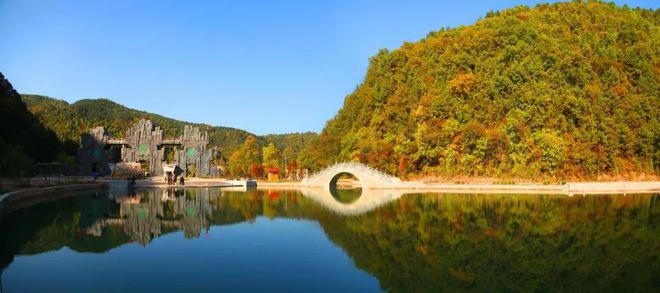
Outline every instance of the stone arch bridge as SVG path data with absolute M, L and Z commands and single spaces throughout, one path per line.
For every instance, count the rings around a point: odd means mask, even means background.
M 301 181 L 300 185 L 304 187 L 322 187 L 329 190 L 331 185 L 335 184 L 341 175 L 348 173 L 354 176 L 358 179 L 360 184 L 363 189 L 394 188 L 404 188 L 408 186 L 398 178 L 387 174 L 363 164 L 350 162 L 352 163 L 339 163 L 331 166 Z

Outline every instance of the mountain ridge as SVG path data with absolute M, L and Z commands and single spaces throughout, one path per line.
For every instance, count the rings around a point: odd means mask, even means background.
M 106 98 L 92 99 L 82 99 L 72 103 L 60 99 L 42 95 L 21 94 L 22 99 L 32 114 L 38 117 L 41 122 L 55 132 L 61 140 L 79 142 L 80 135 L 87 132 L 91 128 L 98 126 L 103 126 L 110 131 L 112 136 L 121 137 L 128 127 L 132 126 L 133 122 L 143 118 L 152 120 L 156 126 L 160 126 L 164 131 L 166 136 L 173 137 L 180 135 L 183 130 L 183 125 L 193 125 L 208 132 L 210 144 L 218 146 L 226 158 L 241 145 L 248 136 L 254 136 L 261 147 L 273 142 L 281 151 L 289 147 L 287 137 L 303 137 L 303 142 L 308 138 L 315 137 L 316 133 L 311 132 L 280 134 L 257 135 L 247 131 L 236 128 L 223 126 L 215 126 L 203 123 L 194 123 L 171 118 L 162 115 L 128 107 Z

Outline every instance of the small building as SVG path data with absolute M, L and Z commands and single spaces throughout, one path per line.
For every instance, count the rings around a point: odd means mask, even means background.
M 276 181 L 280 179 L 280 169 L 276 167 L 268 167 L 270 168 L 266 168 L 267 176 L 268 181 Z

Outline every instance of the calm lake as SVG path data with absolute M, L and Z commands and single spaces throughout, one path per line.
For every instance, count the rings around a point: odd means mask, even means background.
M 176 189 L 139 189 L 134 192 L 92 191 L 15 210 L 0 222 L 0 262 L 2 292 L 24 292 L 211 291 L 363 292 L 380 291 L 660 291 L 660 196 L 656 194 L 597 196 L 531 195 L 369 194 L 365 191 L 346 192 L 333 196 L 307 190 L 270 190 L 234 191 L 216 188 L 180 188 Z

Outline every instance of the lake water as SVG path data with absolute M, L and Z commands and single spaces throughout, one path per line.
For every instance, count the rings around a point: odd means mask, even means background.
M 13 211 L 0 222 L 0 261 L 2 292 L 19 292 L 216 291 L 358 292 L 383 291 L 658 291 L 660 287 L 660 195 L 599 196 L 525 195 L 369 194 L 363 190 L 360 197 L 346 192 L 333 196 L 320 191 L 276 190 L 232 191 L 224 189 L 185 188 L 176 190 L 154 189 L 137 190 L 133 195 L 125 192 L 92 191 L 54 201 L 36 204 Z

